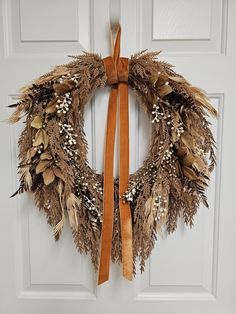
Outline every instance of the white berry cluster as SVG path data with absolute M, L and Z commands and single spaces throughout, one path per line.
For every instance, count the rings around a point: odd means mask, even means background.
M 161 109 L 159 105 L 155 104 L 153 104 L 153 109 L 152 113 L 153 117 L 152 119 L 152 123 L 157 123 L 161 121 L 163 119 L 165 120 L 171 118 L 171 115 L 167 113 L 166 113 Z M 172 123 L 169 121 L 167 121 L 168 126 L 170 124 Z
M 63 124 L 59 122 L 60 129 L 60 133 L 64 135 L 66 140 L 65 140 L 63 148 L 66 153 L 70 156 L 74 156 L 76 160 L 77 159 L 78 151 L 78 149 L 76 149 L 76 138 L 78 135 L 73 133 L 72 131 L 74 130 L 70 124 L 63 123 Z
M 69 73 L 65 75 L 62 75 L 58 80 L 59 83 L 62 83 L 67 80 L 71 80 L 76 83 L 78 83 L 79 74 L 73 74 Z
M 152 210 L 156 212 L 155 222 L 156 221 L 160 221 L 164 218 L 165 218 L 167 211 L 166 207 L 167 205 L 167 201 L 166 197 L 159 195 L 155 197 L 155 199 L 154 204 Z
M 176 130 L 178 138 L 180 138 L 181 134 L 184 133 L 184 129 L 182 125 L 184 124 L 181 122 L 180 121 L 178 128 L 177 126 L 177 130 Z
M 68 110 L 69 112 L 69 108 L 72 102 L 72 98 L 70 94 L 71 93 L 66 93 L 66 94 L 62 96 L 58 96 L 58 95 L 56 96 L 57 100 L 56 109 L 57 107 L 57 113 L 63 113 L 63 114 L 67 113 Z
M 136 188 L 134 187 L 132 188 L 124 195 L 125 197 L 125 201 L 129 202 L 133 202 L 133 198 L 136 193 Z

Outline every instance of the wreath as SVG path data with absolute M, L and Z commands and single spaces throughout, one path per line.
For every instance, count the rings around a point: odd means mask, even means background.
M 134 55 L 129 59 L 119 57 L 120 28 L 116 40 L 113 56 L 102 59 L 98 54 L 88 53 L 73 57 L 73 61 L 65 65 L 58 65 L 50 72 L 38 78 L 31 84 L 21 90 L 19 101 L 8 107 L 16 107 L 15 112 L 9 117 L 9 122 L 14 123 L 25 115 L 25 126 L 19 138 L 19 163 L 20 187 L 13 195 L 24 192 L 32 192 L 37 207 L 46 213 L 47 221 L 54 229 L 54 236 L 58 241 L 67 216 L 71 227 L 75 244 L 80 253 L 89 253 L 95 269 L 99 268 L 100 247 L 102 242 L 108 257 L 103 262 L 103 268 L 109 269 L 109 257 L 116 263 L 123 263 L 123 275 L 130 280 L 136 271 L 135 263 L 139 258 L 140 270 L 144 270 L 145 262 L 150 255 L 158 234 L 164 227 L 169 234 L 176 230 L 178 218 L 182 215 L 186 224 L 193 227 L 193 219 L 201 202 L 208 207 L 205 191 L 208 184 L 210 174 L 216 163 L 214 139 L 207 118 L 209 113 L 214 116 L 218 115 L 203 91 L 190 85 L 183 76 L 176 73 L 168 63 L 158 60 L 159 52 L 143 51 Z M 112 136 L 111 142 L 106 145 L 106 151 L 113 150 L 114 130 L 109 128 L 109 122 L 114 124 L 114 118 L 109 111 L 116 101 L 114 97 L 120 92 L 120 112 L 128 86 L 136 93 L 139 102 L 150 117 L 152 124 L 152 137 L 148 155 L 140 168 L 128 176 L 122 189 L 118 178 L 113 180 L 113 176 L 99 174 L 89 166 L 87 155 L 88 147 L 84 130 L 84 107 L 97 89 L 104 87 L 111 84 L 106 138 Z M 110 169 L 113 165 L 113 156 L 106 152 L 105 167 L 111 162 Z M 105 192 L 110 201 L 111 208 L 105 212 L 104 204 Z M 100 264 L 100 283 L 108 279 L 108 275 L 103 273 Z M 121 136 L 126 142 L 123 153 L 127 155 L 127 134 Z M 105 226 L 105 219 L 110 219 L 110 225 Z M 128 167 L 127 157 L 122 167 Z M 121 206 L 128 206 L 123 208 L 123 218 L 120 212 Z M 124 117 L 127 123 L 127 114 L 123 111 Z

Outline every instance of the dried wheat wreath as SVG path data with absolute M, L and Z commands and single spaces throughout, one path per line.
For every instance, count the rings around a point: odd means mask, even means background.
M 51 72 L 35 80 L 33 84 L 23 89 L 18 103 L 10 106 L 17 108 L 8 121 L 15 123 L 21 118 L 22 114 L 26 116 L 24 129 L 19 139 L 19 163 L 20 187 L 16 193 L 33 192 L 37 206 L 46 213 L 48 222 L 54 229 L 55 240 L 58 240 L 67 215 L 71 227 L 76 247 L 82 253 L 89 253 L 95 269 L 99 267 L 100 243 L 103 235 L 104 260 L 100 259 L 100 283 L 108 279 L 110 254 L 113 262 L 123 262 L 123 275 L 130 280 L 135 272 L 135 261 L 139 258 L 141 271 L 145 266 L 145 261 L 150 255 L 159 231 L 164 225 L 169 233 L 176 230 L 178 217 L 182 214 L 187 225 L 193 226 L 193 219 L 201 201 L 208 207 L 205 193 L 210 173 L 216 164 L 214 139 L 207 120 L 208 114 L 217 115 L 203 91 L 190 85 L 182 76 L 174 72 L 170 64 L 157 60 L 158 52 L 143 52 L 135 54 L 129 59 L 119 57 L 120 28 L 117 35 L 113 57 L 102 59 L 99 55 L 90 53 L 72 57 L 73 61 L 65 65 L 56 66 Z M 96 173 L 89 165 L 87 158 L 87 144 L 83 127 L 83 114 L 85 105 L 98 88 L 103 88 L 106 84 L 110 84 L 114 93 L 120 93 L 120 103 L 126 94 L 120 89 L 129 87 L 135 91 L 144 109 L 151 118 L 152 124 L 152 137 L 149 153 L 141 168 L 129 176 L 124 193 L 119 193 L 119 179 L 114 179 L 114 193 L 111 186 L 107 186 L 107 196 L 114 204 L 108 213 L 104 208 L 104 175 Z M 109 106 L 114 106 L 114 95 L 111 91 Z M 122 205 L 129 205 L 123 209 L 123 218 L 119 210 Z M 106 149 L 112 149 L 112 143 L 107 143 Z M 107 137 L 111 136 L 112 129 L 108 130 Z M 112 119 L 108 111 L 108 119 L 112 123 Z M 107 165 L 111 158 L 108 153 Z

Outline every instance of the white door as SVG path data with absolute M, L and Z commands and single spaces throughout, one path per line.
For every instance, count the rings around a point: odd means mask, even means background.
M 191 313 L 216 314 L 236 314 L 236 230 L 235 191 L 236 173 L 234 133 L 236 112 L 235 101 L 236 43 L 235 39 L 236 21 L 236 0 L 121 0 L 122 55 L 126 56 L 144 49 L 163 51 L 161 58 L 177 66 L 176 71 L 182 74 L 194 85 L 204 87 L 219 113 L 219 121 L 213 121 L 212 127 L 218 146 L 218 166 L 213 175 L 208 193 L 210 209 L 201 208 L 195 220 L 195 227 L 191 230 L 186 229 L 182 223 L 173 235 L 159 239 L 144 274 L 138 274 L 133 282 L 128 282 L 121 277 L 120 267 L 112 265 L 110 281 L 96 288 L 96 277 L 87 257 L 80 256 L 75 250 L 69 228 L 65 228 L 59 244 L 54 242 L 51 229 L 47 224 L 43 213 L 38 211 L 29 195 L 23 195 L 9 200 L 9 196 L 17 189 L 16 159 L 17 153 L 17 141 L 22 125 L 10 126 L 3 122 L 11 114 L 7 105 L 14 102 L 19 88 L 34 78 L 48 71 L 52 65 L 68 62 L 66 55 L 80 54 L 82 50 L 100 52 L 105 58 L 109 53 L 109 40 L 107 26 L 109 19 L 109 0 L 1 0 L 0 47 L 0 131 L 1 141 L 0 168 L 1 172 L 0 265 L 0 314 L 51 314 L 78 313 L 85 314 L 106 313 L 187 314 Z M 99 91 L 87 107 L 86 116 L 86 131 L 90 149 L 89 156 L 90 164 L 101 173 L 102 167 L 108 88 L 104 91 Z M 131 171 L 140 166 L 146 153 L 150 122 L 131 96 L 130 112 L 131 126 Z

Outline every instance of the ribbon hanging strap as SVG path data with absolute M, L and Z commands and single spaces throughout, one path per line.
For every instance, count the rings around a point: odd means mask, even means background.
M 101 242 L 101 250 L 99 271 L 98 284 L 101 284 L 109 279 L 109 272 L 113 230 L 114 208 L 114 152 L 117 108 L 119 99 L 119 119 L 120 123 L 119 132 L 120 143 L 119 182 L 119 199 L 120 220 L 122 247 L 123 276 L 131 281 L 133 273 L 133 261 L 132 238 L 132 222 L 130 208 L 128 203 L 124 203 L 121 198 L 127 188 L 129 177 L 129 122 L 128 99 L 128 70 L 129 62 L 128 58 L 120 58 L 120 43 L 121 29 L 119 26 L 114 47 L 113 55 L 103 59 L 107 77 L 108 84 L 112 86 L 109 99 L 107 120 L 106 137 L 104 161 L 104 186 L 103 209 L 103 220 Z

